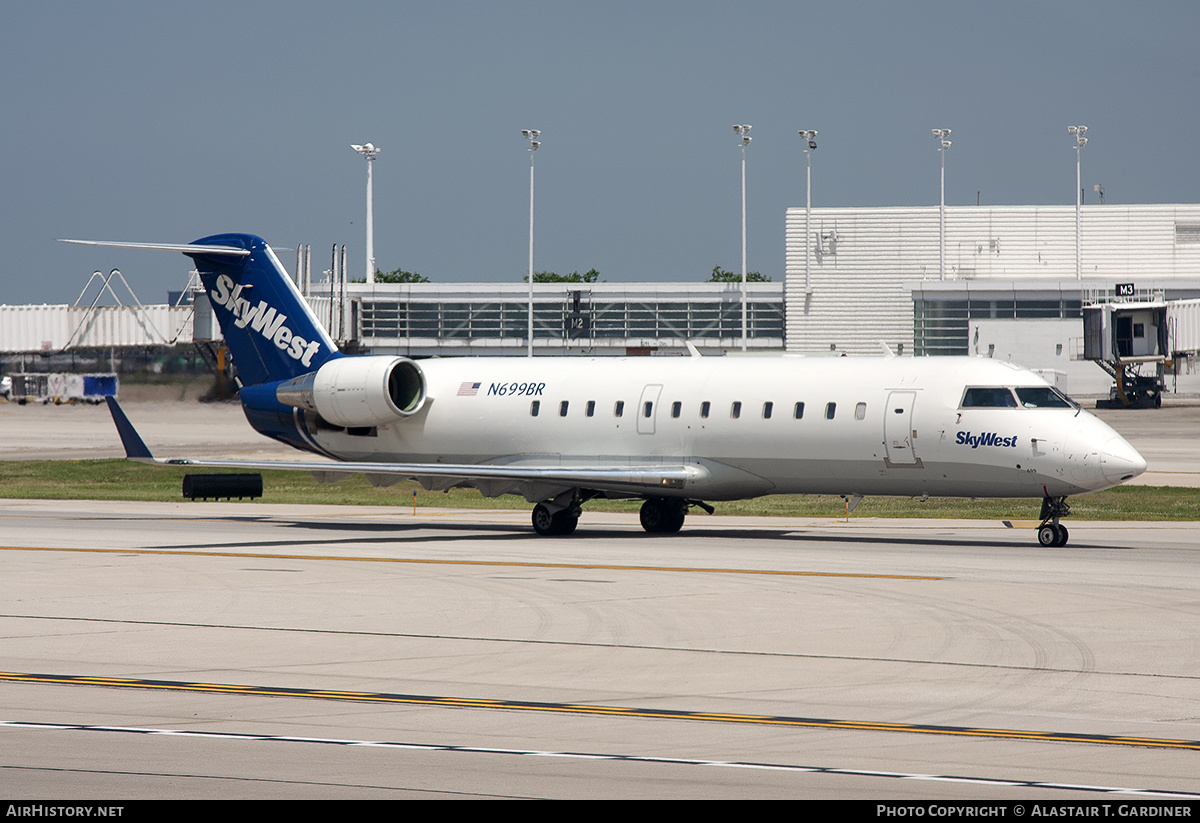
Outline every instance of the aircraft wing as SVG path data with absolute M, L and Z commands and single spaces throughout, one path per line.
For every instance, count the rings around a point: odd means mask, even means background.
M 413 478 L 428 488 L 439 489 L 462 485 L 474 486 L 488 497 L 517 492 L 531 502 L 538 502 L 570 488 L 586 488 L 636 495 L 643 495 L 681 489 L 709 478 L 709 472 L 703 465 L 679 463 L 649 463 L 642 465 L 553 465 L 528 459 L 518 463 L 465 464 L 307 461 L 269 461 L 154 457 L 113 397 L 107 397 L 107 402 L 128 459 L 149 464 L 221 469 L 307 471 L 325 482 L 356 474 L 364 474 L 373 485 L 385 486 Z

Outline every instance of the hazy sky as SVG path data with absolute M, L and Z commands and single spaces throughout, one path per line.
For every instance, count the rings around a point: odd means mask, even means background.
M 732 123 L 753 124 L 748 160 L 749 268 L 783 279 L 785 208 L 805 202 L 799 127 L 820 130 L 813 162 L 814 205 L 936 205 L 939 160 L 931 127 L 953 129 L 946 174 L 948 204 L 1026 204 L 1073 203 L 1075 154 L 1068 124 L 1090 126 L 1082 163 L 1084 188 L 1103 183 L 1108 203 L 1198 202 L 1200 171 L 1193 145 L 1200 116 L 1200 2 L 1035 1 L 931 2 L 653 2 L 303 2 L 8 2 L 0 25 L 0 240 L 5 248 L 0 303 L 72 302 L 93 270 L 120 267 L 144 301 L 159 302 L 184 282 L 189 262 L 181 255 L 65 246 L 56 237 L 183 243 L 221 231 L 253 231 L 278 247 L 312 244 L 315 271 L 326 267 L 332 243 L 347 243 L 352 275 L 364 271 L 366 163 L 348 145 L 370 141 L 383 148 L 375 167 L 376 259 L 380 269 L 414 269 L 436 281 L 519 280 L 527 268 L 529 156 L 521 128 L 539 128 L 535 268 L 565 272 L 595 268 L 609 281 L 705 280 L 715 265 L 740 270 L 740 152 Z

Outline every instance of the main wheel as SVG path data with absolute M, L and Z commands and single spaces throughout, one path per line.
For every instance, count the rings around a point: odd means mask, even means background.
M 1038 531 L 1038 540 L 1040 544 L 1045 547 L 1052 547 L 1061 545 L 1059 541 L 1062 539 L 1060 535 L 1060 528 L 1050 523 L 1041 525 Z
M 535 530 L 539 535 L 546 536 L 552 536 L 559 533 L 560 520 L 543 504 L 538 503 L 533 510 L 532 515 L 532 523 Z
M 640 520 L 643 527 L 647 532 L 662 534 L 679 532 L 685 520 L 687 507 L 685 502 L 660 498 L 652 498 L 646 500 L 640 510 Z
M 565 536 L 574 533 L 578 524 L 578 517 L 572 514 L 571 509 L 564 509 L 552 514 L 548 507 L 543 504 L 537 504 L 532 513 L 532 523 L 535 530 L 541 536 Z

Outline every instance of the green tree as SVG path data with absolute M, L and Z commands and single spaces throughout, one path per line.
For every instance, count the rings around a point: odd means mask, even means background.
M 725 270 L 719 266 L 714 266 L 712 274 L 707 282 L 741 282 L 741 274 Z M 770 282 L 771 278 L 760 274 L 759 272 L 747 272 L 746 278 L 747 282 Z
M 581 275 L 577 270 L 567 275 L 560 275 L 554 272 L 543 271 L 534 273 L 534 283 L 594 283 L 599 282 L 599 271 L 593 268 Z M 528 283 L 528 274 L 522 279 Z
M 398 269 L 386 273 L 382 272 L 377 269 L 375 273 L 375 281 L 378 283 L 422 283 L 429 282 L 428 278 L 414 272 L 405 271 L 398 268 Z

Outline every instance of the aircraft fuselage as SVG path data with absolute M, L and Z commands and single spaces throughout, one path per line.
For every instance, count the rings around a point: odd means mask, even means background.
M 966 389 L 1009 389 L 1047 387 L 1039 376 L 1009 364 L 980 358 L 733 357 L 589 358 L 473 358 L 425 360 L 417 364 L 426 382 L 426 402 L 414 415 L 359 429 L 322 425 L 315 413 L 293 410 L 290 433 L 246 410 L 262 432 L 341 460 L 366 462 L 601 466 L 662 463 L 694 465 L 704 470 L 680 486 L 661 488 L 661 496 L 727 501 L 773 493 L 995 497 L 1058 497 L 1110 487 L 1144 471 L 1145 463 L 1133 448 L 1105 423 L 1077 407 L 963 406 Z

